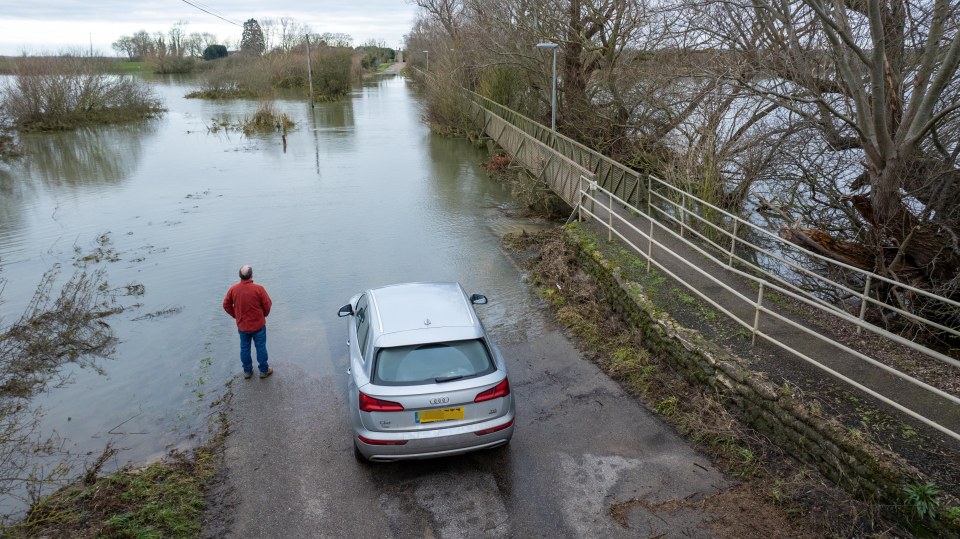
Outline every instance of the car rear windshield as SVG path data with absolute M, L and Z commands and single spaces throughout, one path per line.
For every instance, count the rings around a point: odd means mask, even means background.
M 439 383 L 488 374 L 494 372 L 496 368 L 484 343 L 479 340 L 467 340 L 385 348 L 378 352 L 374 368 L 374 383 L 386 385 L 412 385 L 426 383 Z

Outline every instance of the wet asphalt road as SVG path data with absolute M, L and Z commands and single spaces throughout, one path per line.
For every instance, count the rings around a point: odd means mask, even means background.
M 346 334 L 326 335 L 315 328 L 289 328 L 278 348 L 291 355 L 317 353 L 310 342 L 329 341 L 334 352 L 319 374 L 310 374 L 292 362 L 271 360 L 276 373 L 268 379 L 235 380 L 225 457 L 227 485 L 232 492 L 231 520 L 223 533 L 232 537 L 650 537 L 710 537 L 704 524 L 710 516 L 693 511 L 651 513 L 638 505 L 628 513 L 625 528 L 611 517 L 611 506 L 639 498 L 655 504 L 674 499 L 698 499 L 715 493 L 731 484 L 708 461 L 636 402 L 578 351 L 549 319 L 549 311 L 541 307 L 488 329 L 506 357 L 518 413 L 518 429 L 509 447 L 456 457 L 406 463 L 362 464 L 354 459 L 346 408 Z

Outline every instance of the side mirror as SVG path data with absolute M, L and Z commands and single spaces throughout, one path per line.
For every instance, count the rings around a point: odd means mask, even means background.
M 350 316 L 354 314 L 354 311 L 351 304 L 346 304 L 340 308 L 338 312 L 338 316 L 341 317 Z
M 487 297 L 481 294 L 471 294 L 470 299 L 471 303 L 476 304 L 486 304 L 488 301 Z

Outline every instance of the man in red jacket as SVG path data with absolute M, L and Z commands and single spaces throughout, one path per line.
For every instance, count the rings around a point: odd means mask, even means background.
M 270 312 L 272 301 L 263 287 L 253 282 L 253 272 L 251 266 L 243 265 L 239 271 L 240 281 L 229 289 L 223 300 L 223 308 L 231 317 L 235 318 L 240 338 L 240 355 L 244 373 L 244 378 L 248 379 L 252 377 L 253 370 L 250 345 L 252 339 L 256 349 L 257 360 L 261 378 L 265 378 L 271 375 L 274 370 L 268 366 L 268 355 L 266 347 L 266 318 Z

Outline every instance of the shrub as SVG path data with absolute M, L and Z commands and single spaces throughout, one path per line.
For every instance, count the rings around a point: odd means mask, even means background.
M 216 65 L 205 78 L 200 88 L 186 97 L 217 99 L 244 98 L 269 99 L 274 96 L 276 89 L 303 89 L 306 94 L 307 85 L 306 56 L 302 53 L 272 53 L 261 57 L 237 56 L 228 58 Z M 313 52 L 313 77 L 315 97 L 319 100 L 330 100 L 339 98 L 349 93 L 352 84 L 351 73 L 353 59 L 352 50 L 328 48 Z
M 319 52 L 319 57 L 314 64 L 314 75 L 313 79 L 315 95 L 318 100 L 332 100 L 348 94 L 352 86 L 351 72 L 353 65 L 353 52 L 348 49 L 324 49 Z
M 208 61 L 227 57 L 228 53 L 227 48 L 223 45 L 210 45 L 203 51 L 202 58 Z
M 141 80 L 132 77 L 107 73 L 107 66 L 100 60 L 70 56 L 53 57 L 22 57 L 15 60 L 13 80 L 6 85 L 2 107 L 3 111 L 20 129 L 35 130 L 71 129 L 90 124 L 123 122 L 148 118 L 162 111 L 160 99 Z
M 152 55 L 147 57 L 145 62 L 154 73 L 161 74 L 180 74 L 193 72 L 197 67 L 197 61 L 191 57 L 179 57 L 171 55 L 164 56 L 156 55 Z
M 257 58 L 237 56 L 227 58 L 220 62 L 205 76 L 199 89 L 190 93 L 185 97 L 192 98 L 223 99 L 246 98 L 270 98 L 274 92 L 265 70 L 258 67 L 259 63 Z
M 529 85 L 524 82 L 524 78 L 518 68 L 514 66 L 498 64 L 487 67 L 480 74 L 477 92 L 485 97 L 521 112 L 525 111 L 524 103 L 528 96 L 524 95 L 530 90 Z
M 294 123 L 286 113 L 277 112 L 269 102 L 265 102 L 260 104 L 252 118 L 245 119 L 242 128 L 243 132 L 248 136 L 256 132 L 262 132 L 276 130 L 286 133 L 287 129 L 294 127 Z

